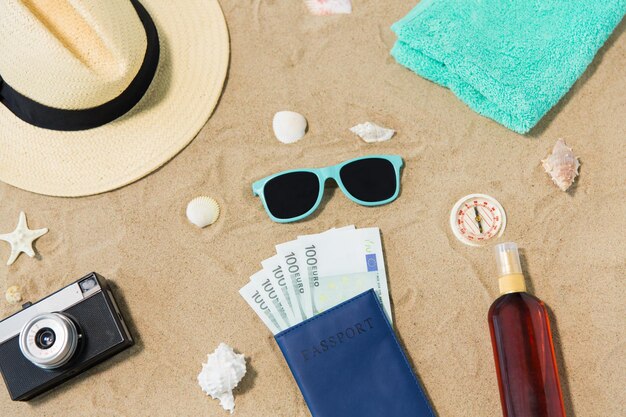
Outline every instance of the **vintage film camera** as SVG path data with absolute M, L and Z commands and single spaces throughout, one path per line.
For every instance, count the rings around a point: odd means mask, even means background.
M 28 303 L 24 305 L 22 310 L 0 321 L 0 369 L 10 395 L 13 400 L 26 401 L 53 388 L 70 378 L 107 359 L 133 345 L 133 340 L 111 292 L 104 278 L 95 273 L 91 273 L 77 281 L 33 304 Z

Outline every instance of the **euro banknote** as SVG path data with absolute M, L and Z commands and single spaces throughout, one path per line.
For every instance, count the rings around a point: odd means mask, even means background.
M 274 334 L 279 333 L 282 329 L 269 309 L 268 304 L 264 301 L 255 285 L 251 282 L 250 282 L 241 288 L 239 292 L 242 297 L 259 317 L 266 326 Z
M 309 286 L 314 288 L 319 285 L 319 278 L 371 272 L 377 274 L 381 289 L 380 300 L 391 322 L 391 309 L 380 230 L 376 227 L 351 230 L 339 230 L 332 234 L 324 234 L 300 236 L 298 239 L 302 244 L 307 254 L 315 257 L 315 262 L 308 259 L 304 262 L 315 263 L 315 268 L 310 270 L 309 277 Z M 314 304 L 313 309 L 317 309 Z
M 301 308 L 296 291 L 295 287 L 289 282 L 289 278 L 285 275 L 278 254 L 263 261 L 262 262 L 263 271 L 269 277 L 275 288 L 279 289 L 278 293 L 278 297 L 284 308 L 288 316 L 291 323 L 295 324 L 303 321 L 306 317 Z
M 278 292 L 274 287 L 270 279 L 263 270 L 261 270 L 251 276 L 250 280 L 254 285 L 260 294 L 264 302 L 267 304 L 270 311 L 281 329 L 285 329 L 296 323 L 291 323 L 283 306 L 278 297 Z
M 378 228 L 356 229 L 353 225 L 342 228 L 332 229 L 322 233 L 298 236 L 295 240 L 276 245 L 277 254 L 261 262 L 263 269 L 252 275 L 248 284 L 240 290 L 241 295 L 274 334 L 295 325 L 361 293 L 373 288 L 390 322 L 392 318 L 390 301 L 380 232 Z

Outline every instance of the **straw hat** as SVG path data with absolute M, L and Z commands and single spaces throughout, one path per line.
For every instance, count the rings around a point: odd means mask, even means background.
M 207 121 L 219 98 L 228 67 L 229 47 L 227 28 L 217 0 L 2 0 L 0 4 L 0 140 L 0 180 L 29 191 L 53 196 L 82 196 L 100 193 L 126 185 L 152 172 L 173 157 L 191 141 Z

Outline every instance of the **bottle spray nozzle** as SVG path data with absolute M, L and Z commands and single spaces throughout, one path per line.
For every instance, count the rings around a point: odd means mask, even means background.
M 498 276 L 502 276 L 516 274 L 523 274 L 522 270 L 519 255 L 518 247 L 516 243 L 510 242 L 495 245 L 496 262 L 497 266 Z

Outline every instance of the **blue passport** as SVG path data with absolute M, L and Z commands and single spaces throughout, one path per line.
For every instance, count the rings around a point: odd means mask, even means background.
M 370 290 L 278 334 L 275 338 L 305 399 L 313 417 L 435 417 L 421 385 L 417 379 L 373 290 Z

